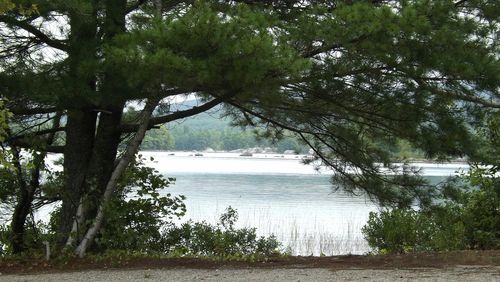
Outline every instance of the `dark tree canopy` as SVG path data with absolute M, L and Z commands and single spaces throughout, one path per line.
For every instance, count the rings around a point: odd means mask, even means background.
M 118 147 L 132 133 L 140 131 L 142 120 L 149 128 L 203 112 L 221 104 L 236 124 L 264 129 L 263 136 L 279 138 L 286 130 L 313 148 L 319 161 L 335 171 L 334 184 L 349 191 L 363 191 L 383 204 L 408 205 L 415 199 L 428 202 L 433 190 L 406 167 L 398 176 L 383 175 L 382 170 L 402 171 L 393 167 L 387 148 L 400 140 L 406 140 L 426 153 L 429 158 L 467 157 L 471 160 L 481 160 L 481 141 L 473 130 L 484 123 L 484 116 L 498 111 L 500 67 L 498 60 L 498 30 L 500 5 L 497 1 L 477 0 L 460 0 L 258 1 L 77 0 L 53 1 L 11 1 L 18 7 L 36 7 L 36 12 L 25 13 L 15 9 L 0 14 L 0 92 L 14 116 L 5 143 L 12 148 L 27 148 L 42 152 L 64 152 L 64 181 L 60 194 L 61 203 L 60 232 L 66 238 L 75 224 L 94 217 L 119 158 Z M 133 120 L 122 116 L 129 102 L 139 103 L 145 101 L 158 101 L 158 110 L 149 118 Z M 181 110 L 170 109 L 171 97 L 196 94 L 201 101 L 199 106 Z M 78 203 L 84 203 L 85 212 L 77 215 Z M 33 183 L 28 195 L 36 190 L 37 183 Z

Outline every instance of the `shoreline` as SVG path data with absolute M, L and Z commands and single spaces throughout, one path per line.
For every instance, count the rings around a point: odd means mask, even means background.
M 195 156 L 195 154 L 203 154 L 197 157 L 228 157 L 256 159 L 277 159 L 281 158 L 288 159 L 293 159 L 312 158 L 313 156 L 309 154 L 280 153 L 276 152 L 256 153 L 252 153 L 252 156 L 241 156 L 245 151 L 238 152 L 232 151 L 200 151 L 196 150 L 182 151 L 175 151 L 153 150 L 141 150 L 138 154 L 147 153 L 160 153 L 167 154 L 171 156 L 180 156 L 184 157 L 189 156 Z M 440 161 L 424 159 L 410 159 L 406 161 L 410 164 L 418 164 L 422 163 L 437 164 L 437 165 L 444 164 L 449 164 L 466 165 L 469 163 L 467 161 L 459 159 L 448 161 Z M 396 162 L 395 164 L 404 164 L 401 162 Z M 220 154 L 218 156 L 214 154 Z

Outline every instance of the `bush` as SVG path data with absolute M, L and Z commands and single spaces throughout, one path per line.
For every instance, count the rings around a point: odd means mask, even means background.
M 457 220 L 452 206 L 446 206 L 432 211 L 426 212 L 418 211 L 411 209 L 400 209 L 388 210 L 377 213 L 370 213 L 368 224 L 361 229 L 370 246 L 375 249 L 380 253 L 403 253 L 427 251 L 434 251 L 464 249 L 465 245 L 465 241 L 464 236 L 465 232 L 463 223 Z
M 465 234 L 468 246 L 472 249 L 500 249 L 500 196 L 498 192 L 498 186 L 496 191 L 491 187 L 485 188 L 471 194 L 463 210 L 463 219 L 465 227 Z
M 370 246 L 376 248 L 382 253 L 402 253 L 407 252 L 414 248 L 419 240 L 417 232 L 419 230 L 418 225 L 418 213 L 412 210 L 402 209 L 397 209 L 392 211 L 383 211 L 379 214 L 371 212 L 369 216 L 368 224 L 362 228 L 362 230 Z
M 165 235 L 170 246 L 170 253 L 183 256 L 214 256 L 219 257 L 242 256 L 269 256 L 279 253 L 280 244 L 274 236 L 257 238 L 256 232 L 256 228 L 249 228 L 235 229 L 234 224 L 238 218 L 237 211 L 228 206 L 225 213 L 221 215 L 219 224 L 211 225 L 205 222 L 187 222 L 178 227 L 171 228 Z
M 106 217 L 103 227 L 96 239 L 96 246 L 95 251 L 120 250 L 135 251 L 147 253 L 167 251 L 168 247 L 162 231 L 171 224 L 171 220 L 175 217 L 179 218 L 184 215 L 186 209 L 183 202 L 184 196 L 173 196 L 169 193 L 161 195 L 158 191 L 171 185 L 175 179 L 171 178 L 165 178 L 155 170 L 143 165 L 143 160 L 139 157 L 127 170 L 118 187 L 119 191 L 118 196 L 114 198 L 106 208 Z
M 238 218 L 237 211 L 228 206 L 225 213 L 220 216 L 220 222 L 214 226 L 204 222 L 194 222 L 190 221 L 179 226 L 174 226 L 171 222 L 171 218 L 184 216 L 185 211 L 184 200 L 183 196 L 174 197 L 169 194 L 161 196 L 158 190 L 169 186 L 174 179 L 161 177 L 158 172 L 139 163 L 129 168 L 120 186 L 121 191 L 120 196 L 114 199 L 107 208 L 107 216 L 103 227 L 96 241 L 95 251 L 123 250 L 131 252 L 139 252 L 149 254 L 157 254 L 181 256 L 187 255 L 198 256 L 210 256 L 225 257 L 237 255 L 245 256 L 250 255 L 260 255 L 267 256 L 276 253 L 280 245 L 274 237 L 264 238 L 257 238 L 255 228 L 234 229 L 234 225 Z M 137 196 L 130 198 L 130 193 Z
M 43 222 L 39 221 L 40 222 L 30 222 L 26 227 L 24 237 L 25 243 L 27 247 L 26 250 L 21 254 L 25 256 L 39 257 L 44 255 L 45 251 L 44 241 L 52 241 L 53 235 L 49 231 L 49 226 Z M 0 225 L 0 258 L 3 257 L 12 255 L 11 239 L 13 235 L 12 233 L 11 226 L 6 224 L 4 225 Z
M 500 249 L 500 194 L 500 183 L 495 166 L 488 169 L 473 167 L 468 175 L 462 178 L 467 185 L 462 185 L 456 182 L 450 182 L 442 194 L 443 201 L 435 204 L 423 210 L 403 209 L 386 210 L 379 213 L 370 213 L 368 224 L 363 227 L 362 231 L 370 246 L 380 253 L 400 253 L 424 251 L 439 251 L 473 249 Z

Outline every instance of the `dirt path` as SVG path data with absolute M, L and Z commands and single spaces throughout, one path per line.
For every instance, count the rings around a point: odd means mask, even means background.
M 0 259 L 0 281 L 83 281 L 87 282 L 102 281 L 173 281 L 177 282 L 186 281 L 311 281 L 479 281 L 500 281 L 500 250 L 495 251 L 469 251 L 378 256 L 297 257 L 278 257 L 256 262 L 243 262 L 188 258 L 115 257 L 104 260 L 95 258 L 77 259 L 55 259 L 48 261 L 41 259 Z
M 260 268 L 238 269 L 172 269 L 140 270 L 94 270 L 75 272 L 21 275 L 0 275 L 0 281 L 119 281 L 123 282 L 130 281 L 240 281 L 368 281 L 489 281 L 500 281 L 500 267 L 457 266 L 452 268 L 440 269 L 423 268 L 413 269 L 381 269 L 377 270 L 365 269 L 336 270 L 321 268 L 292 268 L 270 269 Z

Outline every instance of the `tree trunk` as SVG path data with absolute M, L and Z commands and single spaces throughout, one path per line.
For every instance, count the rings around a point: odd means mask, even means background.
M 125 101 L 124 97 L 128 91 L 126 79 L 120 75 L 120 72 L 108 67 L 104 71 L 101 76 L 102 82 L 94 100 L 100 111 L 97 131 L 94 138 L 90 155 L 89 165 L 85 171 L 85 176 L 82 191 L 78 196 L 78 208 L 73 210 L 75 216 L 71 218 L 73 220 L 71 233 L 79 233 L 77 234 L 70 234 L 66 243 L 66 247 L 71 246 L 82 235 L 79 231 L 88 229 L 84 224 L 87 218 L 94 218 L 97 212 L 98 205 L 114 168 L 118 146 L 120 142 L 121 133 L 119 129 Z M 113 44 L 112 39 L 125 31 L 127 0 L 105 0 L 104 3 L 105 15 L 103 31 L 103 41 L 108 44 Z
M 89 179 L 89 185 L 93 185 L 96 189 L 97 200 L 101 197 L 104 191 L 105 187 L 114 168 L 118 149 L 121 139 L 121 134 L 120 127 L 124 103 L 121 102 L 116 105 L 105 108 L 110 112 L 100 114 L 98 127 L 91 159 L 91 164 L 89 172 L 90 177 Z
M 15 207 L 11 224 L 11 227 L 13 234 L 11 241 L 13 252 L 15 254 L 21 253 L 26 250 L 25 238 L 25 225 L 27 217 L 32 210 L 32 205 L 36 191 L 40 188 L 40 172 L 47 153 L 42 151 L 35 155 L 33 161 L 33 167 L 30 171 L 30 175 L 29 184 L 27 179 L 25 179 L 24 172 L 20 160 L 20 154 L 17 148 L 13 147 L 14 164 L 18 180 L 19 192 L 18 199 Z M 61 113 L 57 113 L 53 121 L 53 128 L 56 128 L 60 126 Z M 51 133 L 46 140 L 46 146 L 50 146 L 53 142 L 56 133 Z
M 61 194 L 62 204 L 59 225 L 59 235 L 60 233 L 59 243 L 64 243 L 72 228 L 73 222 L 80 199 L 85 192 L 83 188 L 88 169 L 93 147 L 96 123 L 96 113 L 90 110 L 84 111 L 79 111 L 73 110 L 68 112 L 68 117 L 66 127 L 66 142 L 64 154 L 64 175 L 65 179 Z
M 87 250 L 93 241 L 100 229 L 104 220 L 105 213 L 105 209 L 112 197 L 117 184 L 124 171 L 136 154 L 148 128 L 149 122 L 153 111 L 157 105 L 160 99 L 155 98 L 153 99 L 149 99 L 142 112 L 139 128 L 134 136 L 127 146 L 125 153 L 116 166 L 106 186 L 102 200 L 98 208 L 94 223 L 88 230 L 82 241 L 76 249 L 75 252 L 79 257 L 85 256 Z
M 94 143 L 85 181 L 82 192 L 79 196 L 79 205 L 73 220 L 71 231 L 66 242 L 66 247 L 72 246 L 76 240 L 78 243 L 83 235 L 82 230 L 86 230 L 87 226 L 85 226 L 86 219 L 95 217 L 99 201 L 103 194 L 108 180 L 111 176 L 114 167 L 121 134 L 119 130 L 124 103 L 120 103 L 116 105 L 107 107 L 101 107 L 106 111 L 102 111 L 99 117 L 99 123 Z
M 19 192 L 16 206 L 14 211 L 12 220 L 11 224 L 12 234 L 11 242 L 12 246 L 12 250 L 14 254 L 18 254 L 23 252 L 26 248 L 24 240 L 25 232 L 25 228 L 24 228 L 26 219 L 30 211 L 31 204 L 33 199 L 33 193 L 27 183 L 25 179 L 21 163 L 20 158 L 19 150 L 16 148 L 12 148 L 13 154 L 13 161 L 16 174 L 17 182 L 19 188 Z
M 86 1 L 85 10 L 70 10 L 70 20 L 71 32 L 69 38 L 69 49 L 68 53 L 69 73 L 68 81 L 70 86 L 67 95 L 61 99 L 61 103 L 67 103 L 66 142 L 64 152 L 64 183 L 61 193 L 62 204 L 59 220 L 59 233 L 58 243 L 62 245 L 70 233 L 80 198 L 85 192 L 83 187 L 88 170 L 95 136 L 97 112 L 95 110 L 94 101 L 98 95 L 96 89 L 97 70 L 93 67 L 97 65 L 97 0 Z

